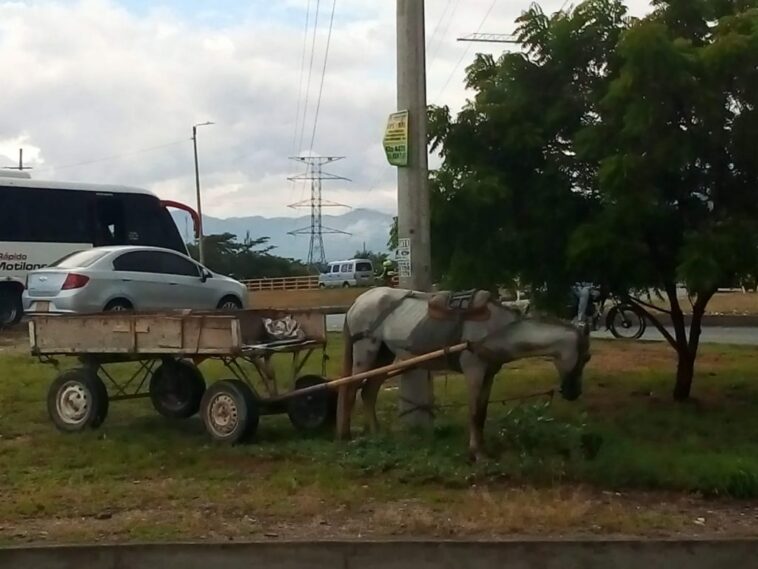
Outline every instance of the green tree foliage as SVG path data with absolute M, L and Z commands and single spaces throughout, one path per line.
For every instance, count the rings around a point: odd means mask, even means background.
M 210 235 L 204 237 L 205 255 L 205 265 L 215 272 L 239 279 L 270 278 L 306 275 L 308 271 L 306 266 L 297 260 L 275 256 L 270 253 L 275 247 L 267 244 L 269 240 L 268 236 L 254 239 L 247 234 L 243 241 L 238 241 L 236 235 L 229 233 Z M 197 245 L 188 243 L 188 250 L 193 258 L 198 258 Z
M 641 20 L 630 19 L 621 0 L 587 0 L 570 11 L 547 15 L 534 5 L 518 21 L 518 35 L 524 50 L 497 58 L 480 55 L 468 69 L 467 84 L 477 95 L 454 120 L 446 108 L 430 108 L 431 141 L 445 161 L 432 178 L 434 261 L 448 282 L 455 285 L 490 286 L 517 276 L 555 298 L 561 298 L 574 279 L 590 279 L 607 285 L 622 295 L 637 288 L 655 288 L 665 292 L 675 333 L 669 335 L 650 305 L 635 299 L 676 350 L 679 362 L 674 396 L 681 401 L 690 394 L 703 314 L 718 285 L 753 272 L 758 260 L 758 155 L 754 149 L 758 129 L 758 11 L 755 0 L 655 0 L 653 14 Z M 693 306 L 689 330 L 677 292 L 677 282 L 686 284 Z

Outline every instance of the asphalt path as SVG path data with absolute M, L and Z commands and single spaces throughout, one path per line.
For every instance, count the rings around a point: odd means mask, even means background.
M 703 328 L 703 332 L 701 338 L 701 343 L 744 345 L 758 345 L 758 327 L 730 327 L 711 326 Z M 327 315 L 327 330 L 334 332 L 341 331 L 344 321 L 344 315 Z M 652 326 L 648 326 L 645 334 L 642 339 L 645 341 L 665 341 L 660 332 Z M 613 336 L 609 332 L 602 330 L 593 333 L 593 337 L 613 339 Z M 673 329 L 669 328 L 669 330 L 673 335 Z

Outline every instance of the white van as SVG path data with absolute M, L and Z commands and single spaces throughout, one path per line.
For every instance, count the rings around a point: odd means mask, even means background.
M 375 285 L 374 267 L 370 259 L 351 259 L 349 260 L 329 262 L 326 272 L 319 275 L 319 288 L 338 287 L 363 287 Z
M 195 221 L 197 215 L 189 207 L 173 202 L 164 202 L 147 190 L 122 186 L 32 180 L 28 173 L 0 169 L 0 327 L 20 321 L 22 313 L 22 294 L 28 272 L 42 268 L 71 253 L 96 246 L 117 245 L 138 245 L 164 247 L 187 255 L 186 246 L 167 207 L 174 207 L 189 212 Z

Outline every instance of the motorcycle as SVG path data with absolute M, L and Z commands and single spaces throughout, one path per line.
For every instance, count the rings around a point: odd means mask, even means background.
M 605 316 L 604 320 L 605 328 L 616 338 L 634 340 L 641 338 L 646 331 L 647 323 L 644 313 L 637 307 L 614 296 L 604 295 L 598 287 L 591 287 L 590 296 L 585 315 L 586 320 L 593 331 L 598 330 L 601 318 Z M 572 300 L 566 308 L 567 316 L 573 319 L 577 313 L 579 301 L 578 295 L 572 293 Z M 605 308 L 610 303 L 610 308 Z

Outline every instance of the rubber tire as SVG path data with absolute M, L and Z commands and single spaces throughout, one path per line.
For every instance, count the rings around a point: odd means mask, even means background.
M 620 339 L 639 340 L 644 334 L 647 327 L 647 323 L 643 314 L 641 314 L 639 310 L 629 305 L 616 305 L 608 313 L 605 324 L 615 338 Z M 622 311 L 633 313 L 639 320 L 639 326 L 636 332 L 631 336 L 620 335 L 614 324 L 616 315 Z
M 109 408 L 109 397 L 104 383 L 92 368 L 78 367 L 60 373 L 51 384 L 47 396 L 47 403 L 48 415 L 58 430 L 69 433 L 83 431 L 87 429 L 95 429 L 102 425 L 107 416 Z M 64 420 L 59 414 L 57 408 L 58 393 L 65 384 L 75 382 L 83 388 L 89 400 L 89 405 L 86 416 L 78 423 L 71 423 Z
M 337 395 L 335 391 L 329 389 L 313 393 L 291 399 L 287 403 L 287 413 L 290 421 L 297 430 L 306 433 L 320 432 L 333 427 L 336 423 L 337 405 Z M 325 383 L 325 379 L 317 375 L 308 375 L 298 378 L 295 382 L 295 390 Z
M 350 288 L 350 284 L 348 282 L 344 282 L 346 283 L 343 283 L 342 287 L 345 288 Z
M 258 403 L 250 387 L 242 381 L 236 380 L 223 380 L 215 383 L 207 389 L 202 399 L 201 406 L 202 419 L 207 432 L 215 442 L 231 445 L 240 444 L 252 438 L 257 430 L 260 418 L 260 411 Z M 210 415 L 212 405 L 217 398 L 223 395 L 228 396 L 233 400 L 238 416 L 238 421 L 234 430 L 227 434 L 223 434 L 214 428 L 211 422 Z
M 206 389 L 205 381 L 201 372 L 193 363 L 181 360 L 165 360 L 152 374 L 149 387 L 150 399 L 156 411 L 163 416 L 170 419 L 185 419 L 194 415 L 199 411 L 202 399 Z M 166 401 L 166 395 L 173 396 L 174 401 Z M 167 385 L 160 384 L 167 381 Z
M 134 308 L 132 304 L 128 301 L 123 299 L 114 299 L 107 304 L 104 308 L 104 312 L 132 311 Z
M 229 303 L 233 302 L 235 304 L 235 308 L 231 309 L 223 309 L 226 310 L 242 310 L 243 307 L 241 302 L 237 297 L 228 296 L 221 299 L 218 304 L 217 309 L 222 311 L 224 303 Z
M 0 328 L 4 328 L 16 325 L 20 322 L 23 316 L 23 306 L 20 293 L 14 292 L 10 287 L 6 287 L 0 291 Z

